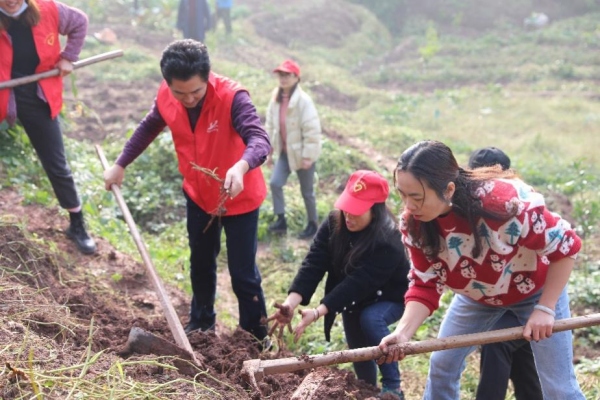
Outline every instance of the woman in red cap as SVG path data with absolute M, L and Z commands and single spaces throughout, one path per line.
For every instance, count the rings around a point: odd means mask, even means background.
M 298 236 L 302 239 L 309 239 L 315 235 L 318 225 L 318 220 L 314 190 L 314 179 L 316 163 L 321 151 L 321 126 L 317 111 L 311 98 L 300 86 L 300 68 L 293 60 L 286 60 L 273 71 L 278 77 L 279 85 L 273 92 L 266 112 L 266 130 L 270 137 L 276 162 L 270 182 L 274 211 L 278 219 L 268 228 L 272 233 L 285 234 L 287 230 L 287 222 L 285 216 L 285 203 L 283 191 L 283 187 L 292 171 L 296 171 L 307 214 L 307 226 Z M 268 165 L 273 166 L 272 157 L 268 158 Z
M 408 286 L 407 275 L 411 267 L 406 257 L 396 219 L 385 204 L 389 191 L 388 184 L 385 178 L 373 171 L 360 170 L 351 174 L 344 191 L 334 204 L 336 208 L 320 226 L 311 247 L 288 292 L 288 297 L 281 305 L 276 304 L 277 311 L 268 319 L 276 321 L 270 332 L 279 327 L 281 334 L 285 326 L 291 323 L 297 305 L 307 306 L 320 282 L 327 273 L 325 295 L 316 308 L 300 310 L 302 318 L 294 330 L 296 341 L 307 327 L 323 316 L 326 341 L 330 341 L 330 331 L 336 315 L 341 313 L 347 343 L 351 349 L 376 345 L 390 332 L 387 326 L 399 320 L 404 311 L 404 295 Z M 397 363 L 378 366 L 382 376 L 382 393 L 389 393 L 404 399 L 400 386 L 400 374 Z M 377 364 L 373 361 L 353 363 L 358 378 L 377 386 Z

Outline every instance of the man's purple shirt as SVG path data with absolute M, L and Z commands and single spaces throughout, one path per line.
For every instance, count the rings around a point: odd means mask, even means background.
M 231 110 L 231 118 L 233 127 L 247 146 L 241 158 L 246 161 L 251 169 L 263 164 L 271 150 L 269 138 L 261 123 L 255 107 L 251 101 L 249 94 L 245 91 L 238 91 L 234 97 Z M 123 151 L 115 163 L 125 168 L 134 161 L 167 126 L 158 109 L 155 99 L 152 107 L 125 145 Z

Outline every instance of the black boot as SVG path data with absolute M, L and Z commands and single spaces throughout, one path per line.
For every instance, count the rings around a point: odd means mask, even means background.
M 310 221 L 305 228 L 298 236 L 299 239 L 310 239 L 316 234 L 318 227 L 316 222 L 312 221 Z
M 277 217 L 278 217 L 276 221 L 268 227 L 269 232 L 279 234 L 283 234 L 287 233 L 287 224 L 286 219 L 284 214 L 278 214 Z
M 206 332 L 211 331 L 215 331 L 215 322 L 204 323 L 202 322 L 191 321 L 185 326 L 184 331 L 186 335 L 190 335 L 192 333 L 197 331 Z
M 96 245 L 93 239 L 90 238 L 86 231 L 84 224 L 83 215 L 81 211 L 77 212 L 70 212 L 70 227 L 65 231 L 68 238 L 75 242 L 80 252 L 84 254 L 91 254 L 95 253 L 96 249 Z

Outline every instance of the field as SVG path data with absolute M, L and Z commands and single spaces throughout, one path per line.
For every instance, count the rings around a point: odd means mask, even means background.
M 600 233 L 600 160 L 597 150 L 600 144 L 600 10 L 557 14 L 544 29 L 528 30 L 512 15 L 484 26 L 469 25 L 469 15 L 436 19 L 426 10 L 413 9 L 414 14 L 397 33 L 356 1 L 237 0 L 234 9 L 234 34 L 226 36 L 222 25 L 206 35 L 214 70 L 244 83 L 262 117 L 275 81 L 270 72 L 284 57 L 298 60 L 303 70 L 302 85 L 314 97 L 324 126 L 323 155 L 318 164 L 318 212 L 324 218 L 352 170 L 374 168 L 389 178 L 400 152 L 412 143 L 427 138 L 439 139 L 450 145 L 462 164 L 473 149 L 488 145 L 500 146 L 509 154 L 518 173 L 547 196 L 549 206 L 573 222 L 585 243 L 569 287 L 574 316 L 600 312 Z M 82 69 L 65 81 L 64 121 L 67 150 L 80 189 L 90 230 L 100 246 L 97 256 L 83 257 L 63 235 L 67 225 L 66 213 L 59 209 L 49 184 L 23 132 L 0 125 L 0 356 L 0 399 L 64 399 L 87 398 L 136 399 L 289 398 L 308 371 L 265 379 L 258 393 L 240 379 L 241 363 L 247 359 L 317 354 L 346 348 L 340 321 L 334 327 L 331 344 L 324 341 L 321 324 L 310 328 L 297 345 L 288 337 L 271 352 L 260 354 L 252 338 L 237 329 L 237 302 L 231 290 L 224 254 L 220 256 L 217 334 L 194 334 L 189 340 L 207 369 L 194 379 L 175 370 L 171 359 L 149 355 L 122 356 L 130 327 L 138 326 L 167 339 L 171 336 L 160 305 L 113 196 L 103 189 L 102 170 L 92 145 L 100 144 L 111 162 L 151 104 L 161 78 L 158 63 L 162 49 L 181 34 L 173 29 L 177 0 L 148 0 L 134 13 L 130 1 L 71 1 L 64 2 L 84 9 L 90 17 L 90 29 L 82 57 L 122 48 L 124 57 Z M 122 190 L 182 323 L 186 324 L 190 295 L 183 199 L 171 138 L 164 132 L 128 170 Z M 270 237 L 266 228 L 274 219 L 270 198 L 261 206 L 259 260 L 268 305 L 282 300 L 310 243 L 294 238 L 306 222 L 297 180 L 293 176 L 285 190 L 290 231 L 287 237 Z M 600 398 L 600 326 L 575 331 L 576 372 L 587 399 Z M 318 392 L 318 399 L 367 399 L 379 392 L 355 380 L 349 365 L 326 369 L 330 384 Z M 427 372 L 427 355 L 409 357 L 402 362 L 402 386 L 408 400 L 421 397 Z M 473 399 L 478 377 L 478 354 L 472 354 L 462 380 L 462 399 Z M 450 297 L 448 293 L 441 307 L 417 333 L 417 340 L 433 338 Z M 117 42 L 108 45 L 95 36 L 106 27 L 116 32 Z M 388 203 L 396 212 L 402 208 L 395 193 Z M 271 171 L 263 166 L 267 180 Z

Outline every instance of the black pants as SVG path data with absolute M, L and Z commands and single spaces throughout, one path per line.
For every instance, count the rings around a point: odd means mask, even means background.
M 49 105 L 37 96 L 37 83 L 31 83 L 14 88 L 17 110 L 17 116 L 24 128 L 32 145 L 36 152 L 49 179 L 61 207 L 68 209 L 76 208 L 81 204 L 70 167 L 67 163 L 61 129 L 58 119 L 51 118 Z
M 233 290 L 238 300 L 239 314 L 239 324 L 241 328 L 251 333 L 259 339 L 263 339 L 267 334 L 266 325 L 261 325 L 261 318 L 266 316 L 266 308 L 264 296 L 261 284 L 261 277 L 255 261 L 257 246 L 257 233 L 259 209 L 245 214 L 221 217 L 220 222 L 215 218 L 206 233 L 202 233 L 209 221 L 211 216 L 195 204 L 186 193 L 187 207 L 187 227 L 191 254 L 190 261 L 191 267 L 190 272 L 193 294 L 190 315 L 190 321 L 208 326 L 215 322 L 216 315 L 214 305 L 216 296 L 217 270 L 217 258 L 220 251 L 222 227 L 225 231 L 228 263 Z
M 231 21 L 230 8 L 217 8 L 216 14 L 215 16 L 214 27 L 216 31 L 216 29 L 219 19 L 223 19 L 225 25 L 226 31 L 229 35 L 232 31 Z
M 543 400 L 542 392 L 531 347 L 525 339 L 490 344 L 482 346 L 480 369 L 480 379 L 475 400 L 501 400 L 505 399 L 509 378 L 513 381 L 516 400 Z M 501 329 L 519 325 L 513 313 L 506 313 L 494 328 Z

